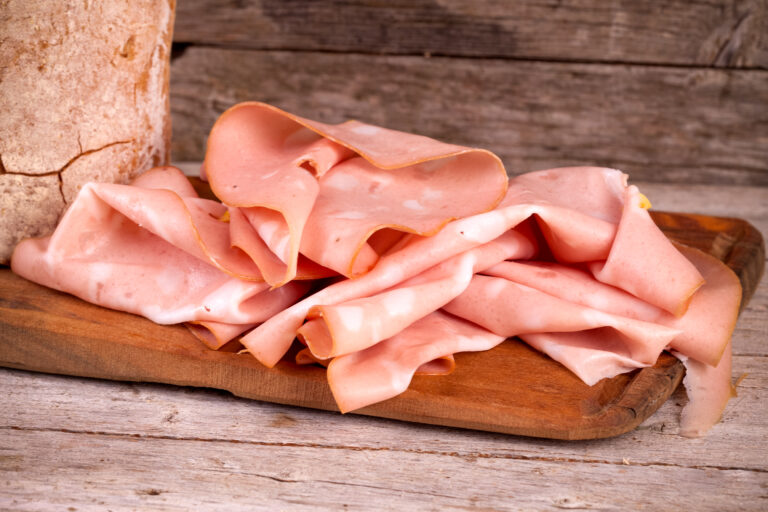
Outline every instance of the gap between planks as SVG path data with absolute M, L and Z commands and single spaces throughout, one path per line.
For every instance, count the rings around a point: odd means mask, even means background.
M 432 51 L 418 52 L 384 52 L 355 50 L 311 49 L 300 47 L 283 46 L 279 47 L 261 46 L 253 46 L 235 43 L 216 43 L 174 42 L 172 51 L 171 62 L 179 58 L 189 49 L 207 49 L 262 52 L 295 52 L 304 54 L 356 56 L 379 58 L 391 58 L 402 57 L 406 58 L 421 57 L 426 59 L 475 60 L 485 61 L 496 60 L 508 62 L 529 62 L 551 64 L 599 65 L 641 68 L 660 68 L 686 70 L 715 70 L 739 72 L 754 72 L 768 74 L 768 69 L 760 66 L 729 67 L 717 66 L 709 64 L 677 63 L 631 60 L 610 60 L 586 59 L 527 56 L 509 56 L 502 54 L 470 55 L 444 53 Z

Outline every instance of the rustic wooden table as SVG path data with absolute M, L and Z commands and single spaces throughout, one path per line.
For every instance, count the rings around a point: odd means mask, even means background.
M 678 416 L 686 395 L 680 388 L 660 410 L 637 429 L 617 438 L 582 442 L 549 441 L 329 413 L 239 399 L 214 390 L 72 378 L 0 368 L 0 510 L 154 510 L 457 509 L 542 510 L 561 509 L 768 510 L 768 425 L 765 420 L 768 398 L 768 282 L 766 277 L 742 314 L 734 336 L 734 379 L 744 376 L 720 423 L 703 440 L 678 437 Z M 749 220 L 764 234 L 768 233 L 768 189 L 756 187 L 640 184 L 657 209 L 740 217 Z

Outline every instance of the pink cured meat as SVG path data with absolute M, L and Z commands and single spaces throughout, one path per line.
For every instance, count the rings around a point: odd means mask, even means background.
M 403 285 L 372 296 L 330 306 L 317 306 L 311 309 L 309 315 L 311 319 L 297 331 L 315 356 L 321 358 L 336 357 L 365 349 L 393 336 L 422 317 L 438 309 L 464 289 L 472 278 L 474 259 L 470 253 L 465 253 L 424 273 L 424 282 Z
M 518 178 L 511 180 L 509 190 L 504 200 L 495 210 L 450 222 L 434 236 L 416 238 L 382 257 L 371 271 L 357 278 L 338 282 L 310 296 L 265 322 L 242 338 L 242 342 L 251 353 L 265 365 L 271 367 L 285 354 L 312 307 L 333 305 L 372 295 L 397 285 L 450 258 L 498 238 L 508 231 L 535 217 L 551 243 L 549 248 L 558 259 L 569 261 L 590 261 L 608 256 L 617 228 L 616 224 L 604 219 L 607 215 L 605 205 L 584 205 L 580 212 L 567 207 L 570 191 L 585 175 L 589 175 L 594 187 L 602 187 L 598 194 L 613 194 L 621 205 L 625 177 L 620 171 L 598 168 L 566 168 L 532 173 L 518 183 Z M 532 180 L 550 182 L 546 195 L 540 195 L 527 184 Z M 617 219 L 621 216 L 615 211 L 612 219 Z
M 614 329 L 605 327 L 590 330 L 567 332 L 531 333 L 519 335 L 520 339 L 569 369 L 586 384 L 591 386 L 603 379 L 650 365 L 632 356 L 632 341 Z
M 685 334 L 675 339 L 671 348 L 691 358 L 713 367 L 717 366 L 725 352 L 738 318 L 742 294 L 742 288 L 738 277 L 723 262 L 699 250 L 679 245 L 678 249 L 691 262 L 704 277 L 705 282 L 692 298 L 685 314 L 666 323 L 671 326 L 682 330 Z
M 270 250 L 251 224 L 247 216 L 248 209 L 229 207 L 227 211 L 229 215 L 229 232 L 232 246 L 241 250 L 251 258 L 261 272 L 266 282 L 274 285 L 283 279 L 285 271 L 285 263 L 281 260 Z M 310 260 L 302 255 L 299 255 L 296 266 L 296 272 L 294 278 L 299 280 L 314 279 L 319 279 L 336 275 L 336 273 Z
M 291 280 L 295 274 L 299 250 L 315 262 L 347 276 L 362 274 L 375 264 L 377 256 L 365 241 L 378 229 L 391 228 L 427 235 L 434 233 L 450 220 L 492 209 L 502 198 L 508 182 L 500 160 L 490 152 L 446 144 L 424 137 L 381 128 L 354 121 L 333 125 L 314 122 L 261 103 L 250 102 L 234 106 L 220 117 L 209 136 L 205 164 L 206 175 L 214 192 L 225 204 L 249 209 L 254 226 L 267 246 L 286 265 L 282 280 L 269 283 L 277 286 Z M 349 193 L 350 187 L 367 191 L 367 195 Z M 463 194 L 466 189 L 474 190 L 472 195 Z
M 527 334 L 547 332 L 576 332 L 609 327 L 619 333 L 628 354 L 644 366 L 653 365 L 660 353 L 680 331 L 657 324 L 619 316 L 563 300 L 530 287 L 501 278 L 476 275 L 464 293 L 443 307 L 445 311 L 480 325 L 497 334 L 509 337 Z
M 525 258 L 533 256 L 534 248 L 528 239 L 514 230 L 510 230 L 500 237 L 488 243 L 453 257 L 395 287 L 380 293 L 335 305 L 315 306 L 309 312 L 310 320 L 301 327 L 298 332 L 315 356 L 322 359 L 339 356 L 367 348 L 398 333 L 419 319 L 440 308 L 463 291 L 470 282 L 474 273 L 507 258 Z
M 92 183 L 85 186 L 64 216 L 55 233 L 51 237 L 25 240 L 17 246 L 12 259 L 12 271 L 30 280 L 70 293 L 95 304 L 142 315 L 158 323 L 167 324 L 191 321 L 211 321 L 240 324 L 258 323 L 294 302 L 306 291 L 307 285 L 298 282 L 272 292 L 264 281 L 243 280 L 230 274 L 242 269 L 253 270 L 239 255 L 230 253 L 224 238 L 228 229 L 212 216 L 223 213 L 221 204 L 194 197 L 181 197 L 170 189 Z M 179 188 L 181 171 L 164 169 L 147 176 L 140 182 L 159 188 L 165 174 L 172 188 Z
M 455 360 L 452 354 L 448 354 L 428 361 L 420 365 L 413 375 L 447 375 L 453 372 L 456 365 Z M 320 359 L 314 356 L 310 350 L 305 347 L 297 352 L 295 359 L 296 364 L 303 365 L 318 364 L 324 367 L 328 366 L 332 359 Z
M 595 280 L 591 274 L 577 268 L 553 263 L 507 261 L 485 270 L 484 274 L 499 277 L 528 286 L 564 300 L 616 315 L 659 324 L 681 331 L 670 343 L 670 348 L 710 365 L 717 365 L 736 322 L 741 294 L 738 278 L 716 259 L 694 249 L 679 245 L 678 250 L 688 259 L 705 278 L 705 283 L 693 297 L 685 314 L 679 318 L 622 290 Z
M 395 396 L 406 390 L 414 374 L 424 364 L 444 356 L 459 352 L 489 350 L 503 341 L 505 337 L 494 334 L 476 325 L 437 311 L 419 320 L 393 337 L 366 349 L 333 359 L 328 368 L 328 381 L 337 404 L 342 412 L 348 412 Z
M 622 217 L 616 237 L 609 256 L 605 262 L 596 262 L 590 267 L 598 280 L 622 288 L 636 296 L 669 312 L 678 317 L 684 314 L 694 293 L 703 283 L 702 276 L 691 263 L 685 260 L 653 222 L 646 210 L 639 207 L 640 194 L 636 187 L 631 186 L 626 189 L 625 204 L 629 206 L 623 210 Z
M 691 401 L 684 414 L 681 432 L 692 436 L 710 427 L 722 411 L 730 392 L 730 351 L 727 344 L 738 309 L 739 281 L 712 258 L 674 246 L 658 230 L 643 207 L 644 198 L 619 171 L 597 168 L 552 169 L 523 175 L 509 182 L 498 158 L 486 151 L 460 147 L 353 121 L 333 126 L 310 121 L 263 104 L 248 103 L 235 106 L 221 117 L 211 133 L 204 169 L 214 192 L 225 204 L 198 198 L 190 184 L 173 168 L 157 168 L 140 177 L 132 186 L 87 184 L 52 237 L 20 243 L 12 261 L 15 272 L 98 304 L 143 315 L 159 323 L 185 323 L 209 348 L 218 349 L 247 330 L 241 341 L 261 362 L 272 367 L 285 353 L 297 335 L 309 345 L 296 358 L 329 365 L 328 374 L 333 393 L 344 412 L 402 393 L 415 373 L 442 374 L 453 370 L 453 352 L 488 349 L 513 334 L 551 355 L 589 383 L 638 367 L 652 365 L 665 346 L 679 351 L 686 362 Z M 297 302 L 312 285 L 298 280 L 335 276 L 334 283 Z
M 319 179 L 320 189 L 314 208 L 306 224 L 306 236 L 302 237 L 301 252 L 313 260 L 348 276 L 356 276 L 366 272 L 376 263 L 378 256 L 368 243 L 368 239 L 378 230 L 388 228 L 428 236 L 434 234 L 449 221 L 488 210 L 502 198 L 504 188 L 498 179 L 490 180 L 478 188 L 478 180 L 494 171 L 486 154 L 481 152 L 467 152 L 462 155 L 426 161 L 393 170 L 379 168 L 361 157 L 352 158 L 341 163 Z M 463 191 L 474 189 L 477 193 L 467 198 Z M 402 140 L 403 147 L 408 147 L 408 140 Z
M 684 382 L 689 395 L 689 403 L 684 409 L 681 418 L 681 435 L 694 437 L 702 435 L 717 422 L 732 393 L 730 338 L 737 318 L 741 297 L 741 287 L 738 279 L 728 267 L 715 258 L 695 249 L 679 246 L 680 250 L 705 278 L 705 283 L 693 297 L 685 314 L 679 318 L 614 288 L 589 279 L 588 274 L 575 269 L 555 264 L 504 262 L 485 271 L 490 274 L 526 284 L 575 303 L 597 308 L 610 313 L 659 323 L 682 331 L 670 343 L 670 348 L 684 363 L 687 370 Z M 560 333 L 533 333 L 520 335 L 523 340 L 566 366 L 590 386 L 601 379 L 644 365 L 628 349 L 625 339 L 612 329 Z M 523 272 L 521 267 L 527 268 L 529 272 Z

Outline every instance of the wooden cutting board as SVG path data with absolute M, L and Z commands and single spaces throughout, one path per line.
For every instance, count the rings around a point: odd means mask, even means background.
M 42 372 L 129 381 L 152 382 L 225 389 L 240 397 L 327 410 L 337 410 L 325 379 L 325 370 L 316 366 L 300 367 L 287 360 L 270 369 L 263 367 L 251 355 L 208 350 L 182 326 L 161 326 L 137 316 L 101 308 L 19 278 L 6 268 L 0 270 L 0 366 Z M 679 385 L 684 372 L 682 364 L 665 352 L 655 366 L 607 379 L 589 388 L 565 368 L 514 338 L 489 351 L 456 355 L 457 370 L 449 376 L 417 376 L 404 394 L 353 413 L 410 421 L 556 439 L 588 439 L 615 436 L 633 429 L 653 413 Z M 765 254 L 761 234 L 744 220 L 684 214 L 654 213 L 655 222 L 673 239 L 711 253 L 727 263 L 740 277 L 744 292 L 744 305 L 754 292 L 763 269 Z

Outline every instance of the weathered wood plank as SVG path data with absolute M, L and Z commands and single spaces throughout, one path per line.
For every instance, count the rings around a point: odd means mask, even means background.
M 685 65 L 738 67 L 768 67 L 768 11 L 765 0 L 669 1 L 665 2 L 613 0 L 522 1 L 424 0 L 397 2 L 382 0 L 329 1 L 239 0 L 184 0 L 178 3 L 175 42 L 226 45 L 257 49 L 291 49 L 384 54 L 422 54 L 462 56 L 489 56 L 534 59 L 680 64 Z
M 36 430 L 1 430 L 0 435 L 1 468 L 5 470 L 0 507 L 21 510 L 62 509 L 68 505 L 79 510 L 197 510 L 270 510 L 367 509 L 396 510 L 413 509 L 430 510 L 491 509 L 498 510 L 556 510 L 564 508 L 636 509 L 649 508 L 725 510 L 737 504 L 739 510 L 765 510 L 767 500 L 764 490 L 768 482 L 768 473 L 743 470 L 569 462 L 501 457 L 456 457 L 448 455 L 390 450 L 354 450 L 333 447 L 283 446 L 239 442 L 154 439 Z M 616 486 L 622 482 L 632 482 L 617 493 Z
M 176 439 L 223 440 L 264 444 L 333 447 L 349 449 L 396 450 L 418 453 L 436 453 L 458 457 L 488 457 L 561 459 L 587 463 L 620 464 L 626 459 L 634 464 L 691 467 L 730 468 L 767 471 L 768 429 L 764 421 L 765 395 L 768 384 L 768 358 L 756 356 L 736 356 L 734 375 L 748 374 L 739 386 L 739 396 L 728 405 L 722 422 L 714 427 L 704 439 L 691 440 L 676 436 L 679 412 L 686 399 L 682 388 L 655 414 L 634 431 L 622 436 L 604 440 L 569 442 L 520 437 L 415 424 L 318 411 L 246 400 L 219 391 L 146 384 L 134 384 L 36 374 L 0 368 L 0 383 L 7 392 L 0 399 L 0 406 L 6 413 L 0 423 L 0 427 L 42 430 L 55 430 Z
M 501 156 L 511 174 L 565 165 L 594 164 L 622 168 L 638 180 L 686 183 L 712 183 L 768 186 L 768 71 L 725 71 L 646 66 L 595 65 L 472 59 L 403 57 L 191 48 L 172 63 L 172 109 L 174 128 L 173 157 L 177 160 L 202 160 L 207 134 L 219 113 L 240 100 L 262 100 L 307 117 L 334 123 L 354 118 L 391 128 L 420 133 L 453 143 L 489 148 Z

